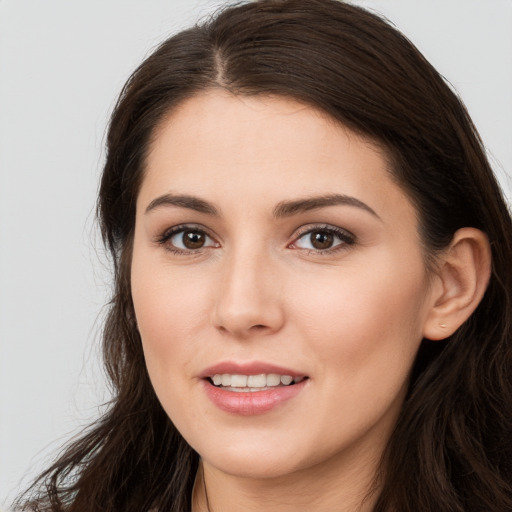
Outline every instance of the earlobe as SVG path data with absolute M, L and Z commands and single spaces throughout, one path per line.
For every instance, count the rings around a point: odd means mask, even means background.
M 449 247 L 439 258 L 438 269 L 435 276 L 436 286 L 432 287 L 430 300 L 431 306 L 424 324 L 423 338 L 434 340 L 442 340 L 453 334 L 472 314 L 482 299 L 489 281 L 491 270 L 491 250 L 487 236 L 481 231 L 475 228 L 462 228 L 456 232 Z

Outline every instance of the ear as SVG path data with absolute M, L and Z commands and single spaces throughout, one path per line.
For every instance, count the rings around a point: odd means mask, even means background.
M 424 324 L 423 335 L 425 339 L 436 340 L 445 339 L 454 333 L 472 314 L 482 299 L 489 281 L 491 270 L 491 250 L 487 236 L 480 230 L 473 228 L 462 228 L 456 232 L 448 249 L 439 257 L 437 270 L 433 279 L 430 298 L 431 306 Z

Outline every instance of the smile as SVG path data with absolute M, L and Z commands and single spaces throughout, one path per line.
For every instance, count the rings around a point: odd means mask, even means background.
M 310 382 L 309 376 L 293 370 L 271 364 L 260 362 L 245 363 L 223 362 L 204 370 L 200 376 L 206 396 L 218 409 L 227 413 L 244 416 L 251 416 L 263 414 L 285 405 L 289 401 L 295 402 L 297 396 L 302 395 Z
M 301 376 L 293 377 L 290 375 L 280 375 L 275 373 L 251 375 L 235 374 L 225 374 L 216 374 L 209 378 L 211 382 L 214 386 L 219 387 L 227 391 L 240 392 L 259 392 L 277 387 L 288 386 L 301 382 L 307 377 Z

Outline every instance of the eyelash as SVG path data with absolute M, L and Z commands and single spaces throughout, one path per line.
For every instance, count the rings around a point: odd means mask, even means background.
M 334 253 L 348 248 L 356 243 L 356 237 L 351 233 L 335 226 L 325 224 L 314 226 L 310 225 L 299 230 L 299 233 L 294 237 L 294 241 L 286 247 L 304 251 L 308 254 L 319 255 L 325 255 Z M 216 246 L 215 245 L 205 246 L 195 249 L 181 249 L 169 243 L 174 236 L 180 233 L 184 233 L 188 231 L 202 235 L 210 239 L 218 246 L 218 242 L 203 229 L 199 226 L 186 224 L 175 226 L 165 231 L 156 241 L 159 245 L 164 246 L 166 250 L 174 254 L 181 255 L 191 255 L 199 253 L 205 249 Z M 340 243 L 332 247 L 324 249 L 310 249 L 293 247 L 299 241 L 306 236 L 315 233 L 324 233 L 333 236 L 338 239 Z
M 327 255 L 335 253 L 339 251 L 345 250 L 356 243 L 356 237 L 351 233 L 346 230 L 335 226 L 324 224 L 325 225 L 310 226 L 304 227 L 302 231 L 300 231 L 292 243 L 288 247 L 296 245 L 298 241 L 302 239 L 306 236 L 315 233 L 323 233 L 331 235 L 338 239 L 340 243 L 332 247 L 325 249 L 299 249 L 304 251 L 308 254 L 315 255 Z
M 163 246 L 168 251 L 174 254 L 181 255 L 191 255 L 199 253 L 206 248 L 210 247 L 212 246 L 202 247 L 195 249 L 181 249 L 169 243 L 170 240 L 176 235 L 180 233 L 184 233 L 188 231 L 202 235 L 214 241 L 215 245 L 217 243 L 204 229 L 196 225 L 184 224 L 186 225 L 177 225 L 165 231 L 156 241 L 159 245 Z

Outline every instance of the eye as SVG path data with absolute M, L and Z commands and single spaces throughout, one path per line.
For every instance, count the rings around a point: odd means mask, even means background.
M 326 226 L 309 229 L 301 234 L 290 247 L 319 252 L 325 252 L 339 248 L 341 248 L 346 245 L 351 245 L 355 243 L 355 237 L 348 232 L 339 228 L 332 226 Z
M 174 252 L 181 253 L 191 252 L 210 247 L 219 247 L 219 244 L 214 240 L 202 229 L 194 227 L 188 227 L 178 226 L 166 232 L 158 241 L 161 245 L 165 245 L 170 250 Z

